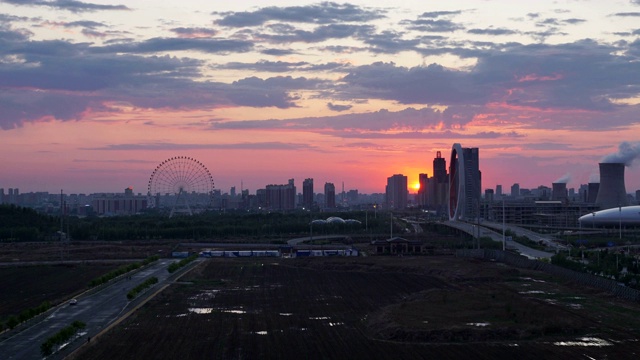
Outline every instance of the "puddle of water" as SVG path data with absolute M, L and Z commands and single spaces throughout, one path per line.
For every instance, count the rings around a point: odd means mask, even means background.
M 213 308 L 189 308 L 188 310 L 193 313 L 200 314 L 210 314 L 213 310 Z
M 337 322 L 335 323 L 329 322 L 329 324 L 331 327 L 344 325 L 344 323 L 342 322 Z
M 215 298 L 216 294 L 217 293 L 221 291 L 219 290 L 206 290 L 189 298 L 189 300 L 209 300 Z
M 225 310 L 220 310 L 220 311 L 225 313 L 240 314 L 246 314 L 246 311 L 244 310 L 237 310 L 227 309 Z
M 268 331 L 258 331 L 253 333 L 256 333 L 254 334 L 263 335 L 267 335 L 268 333 Z
M 477 323 L 466 323 L 466 325 L 480 327 L 485 327 L 490 325 L 490 323 L 486 322 L 481 322 Z
M 521 294 L 547 294 L 547 292 L 539 290 L 530 290 L 528 291 L 524 291 L 518 292 Z
M 581 309 L 584 307 L 580 304 L 570 303 L 571 304 L 567 304 L 567 306 L 573 309 Z
M 218 311 L 223 313 L 242 314 L 246 314 L 246 310 L 230 309 L 225 309 L 205 308 L 188 308 L 189 312 L 197 314 L 210 314 L 215 311 Z M 185 313 L 183 316 L 186 315 Z
M 329 317 L 326 316 L 322 317 L 309 317 L 310 320 L 328 320 L 331 318 Z
M 557 346 L 571 346 L 592 347 L 599 347 L 610 346 L 614 345 L 610 342 L 599 338 L 586 337 L 573 341 L 566 341 L 554 342 L 553 344 Z
M 294 314 L 292 313 L 279 313 L 280 316 L 291 316 Z

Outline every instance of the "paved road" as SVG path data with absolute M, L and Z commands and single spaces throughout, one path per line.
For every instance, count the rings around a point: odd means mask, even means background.
M 510 224 L 506 224 L 505 227 L 513 232 L 518 236 L 527 236 L 530 240 L 538 242 L 542 241 L 547 246 L 556 248 L 560 245 L 555 241 L 557 240 L 553 235 L 547 234 L 542 234 L 520 227 Z M 484 221 L 481 225 L 487 227 L 497 230 L 501 232 L 503 224 Z
M 78 346 L 90 336 L 94 336 L 124 313 L 129 302 L 125 296 L 131 289 L 150 277 L 156 276 L 159 281 L 154 287 L 162 286 L 164 281 L 171 275 L 166 269 L 176 259 L 161 259 L 147 268 L 143 269 L 132 275 L 130 280 L 124 279 L 117 282 L 94 294 L 79 297 L 77 305 L 62 305 L 44 320 L 22 331 L 0 343 L 0 356 L 3 360 L 14 359 L 41 359 L 40 346 L 45 340 L 76 320 L 86 323 L 86 328 L 82 330 L 83 338 L 71 345 Z
M 551 253 L 530 248 L 526 246 L 513 241 L 506 242 L 506 249 L 516 249 L 521 254 L 530 258 L 548 258 L 554 254 Z M 477 225 L 463 222 L 453 221 L 448 221 L 444 224 L 462 230 L 474 236 L 478 235 Z M 483 222 L 480 226 L 480 237 L 484 236 L 489 237 L 493 240 L 499 242 L 503 242 L 503 237 L 500 226 L 500 232 L 494 231 L 495 230 L 483 226 Z
M 301 243 L 318 240 L 324 240 L 331 239 L 340 240 L 345 238 L 347 236 L 343 235 L 330 235 L 326 236 L 317 236 L 297 238 L 292 239 L 287 241 L 287 244 L 291 246 L 300 245 Z M 338 248 L 347 247 L 349 246 L 338 244 L 333 244 L 330 246 Z

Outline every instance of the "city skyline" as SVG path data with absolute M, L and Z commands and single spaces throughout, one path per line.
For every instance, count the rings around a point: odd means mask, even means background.
M 211 172 L 217 189 L 227 192 L 233 186 L 254 190 L 291 179 L 313 178 L 317 184 L 334 183 L 365 193 L 383 193 L 390 174 L 405 174 L 411 191 L 421 172 L 432 176 L 431 162 L 439 150 L 447 161 L 453 143 L 481 149 L 482 190 L 517 183 L 527 189 L 565 179 L 571 189 L 592 181 L 603 158 L 624 149 L 640 150 L 640 1 L 540 1 L 528 3 L 505 1 L 456 1 L 426 5 L 421 1 L 406 1 L 400 5 L 387 1 L 351 1 L 344 3 L 301 1 L 249 1 L 211 4 L 203 1 L 157 2 L 0 0 L 0 150 L 3 154 L 0 187 L 34 191 L 89 193 L 121 191 L 131 185 L 136 193 L 146 193 L 146 184 L 155 166 L 171 156 L 189 155 L 200 160 Z M 632 158 L 624 175 L 628 193 L 640 188 L 640 171 Z

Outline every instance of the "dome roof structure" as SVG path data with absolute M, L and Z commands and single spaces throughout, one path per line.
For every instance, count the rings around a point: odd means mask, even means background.
M 345 224 L 350 225 L 361 225 L 362 223 L 361 221 L 353 219 L 343 219 L 340 217 L 330 217 L 325 220 L 322 219 L 318 219 L 311 221 L 312 226 L 313 225 L 338 224 L 342 224 L 343 225 Z
M 628 206 L 624 207 L 617 207 L 599 211 L 587 214 L 579 218 L 580 223 L 582 227 L 603 226 L 640 226 L 640 206 Z
M 325 221 L 330 224 L 344 224 L 346 223 L 345 220 L 339 217 L 330 217 Z

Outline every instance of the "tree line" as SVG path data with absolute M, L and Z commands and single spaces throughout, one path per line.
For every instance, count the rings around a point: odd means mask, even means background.
M 122 240 L 203 239 L 245 239 L 251 241 L 275 242 L 295 236 L 306 236 L 312 231 L 314 235 L 380 233 L 388 233 L 389 219 L 380 215 L 376 217 L 363 211 L 357 211 L 345 213 L 309 213 L 304 211 L 260 213 L 249 213 L 241 211 L 230 211 L 224 212 L 211 211 L 189 216 L 178 216 L 170 218 L 163 214 L 149 212 L 139 215 L 104 217 L 64 217 L 62 231 L 67 232 L 70 239 L 84 241 L 89 240 L 118 241 Z M 60 240 L 60 218 L 38 213 L 34 210 L 10 205 L 0 205 L 0 223 L 4 224 L 0 230 L 0 242 L 55 241 Z M 359 220 L 362 224 L 335 224 L 313 225 L 313 230 L 310 224 L 312 220 L 325 219 L 332 216 L 340 216 L 346 218 Z

